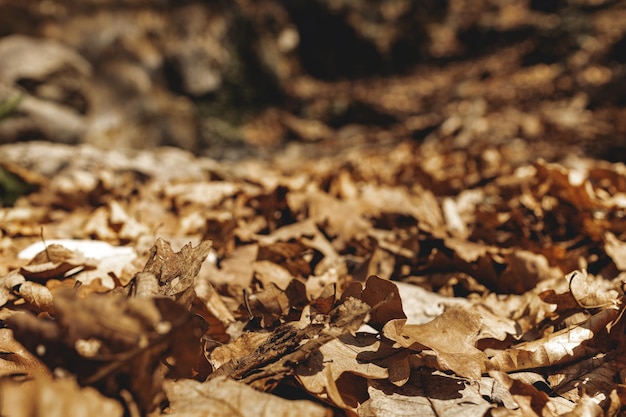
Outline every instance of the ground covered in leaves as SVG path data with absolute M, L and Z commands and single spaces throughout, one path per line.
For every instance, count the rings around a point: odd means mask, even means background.
M 413 415 L 498 416 L 502 415 L 577 416 L 619 415 L 626 400 L 623 307 L 622 300 L 626 253 L 624 218 L 626 187 L 623 164 L 570 156 L 557 163 L 523 157 L 537 154 L 532 145 L 521 141 L 459 150 L 436 140 L 419 145 L 408 141 L 384 149 L 352 148 L 333 156 L 307 160 L 285 153 L 269 161 L 220 162 L 171 148 L 150 151 L 122 152 L 36 142 L 1 146 L 2 164 L 15 180 L 35 189 L 0 211 L 0 400 L 2 416 L 93 413 L 111 415 L 321 415 L 390 416 Z
M 624 292 L 626 251 L 625 82 L 626 5 L 620 0 L 517 1 L 289 0 L 206 2 L 84 0 L 0 2 L 0 417 L 63 415 L 152 416 L 504 416 L 623 416 L 626 399 Z

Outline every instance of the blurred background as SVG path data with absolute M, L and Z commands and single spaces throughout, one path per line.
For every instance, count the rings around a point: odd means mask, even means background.
M 174 146 L 219 159 L 266 157 L 287 147 L 300 146 L 315 155 L 353 146 L 375 146 L 403 141 L 438 141 L 454 148 L 521 141 L 534 143 L 544 157 L 572 151 L 617 162 L 626 158 L 626 2 L 606 0 L 220 0 L 213 1 L 75 0 L 54 1 L 0 0 L 0 143 L 39 140 L 67 143 L 89 143 L 108 149 L 143 148 Z

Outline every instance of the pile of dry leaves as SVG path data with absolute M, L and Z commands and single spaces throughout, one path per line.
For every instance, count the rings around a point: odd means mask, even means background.
M 623 304 L 623 281 L 626 268 L 626 181 L 624 165 L 572 157 L 558 163 L 524 158 L 534 153 L 525 142 L 459 149 L 446 148 L 441 142 L 403 143 L 383 150 L 354 149 L 319 160 L 296 159 L 287 153 L 271 162 L 221 163 L 173 149 L 127 153 L 40 143 L 5 145 L 0 150 L 2 171 L 37 190 L 0 209 L 0 410 L 2 416 L 84 415 L 135 416 L 309 415 L 388 416 L 414 415 L 495 416 L 578 416 L 619 415 L 626 400 Z

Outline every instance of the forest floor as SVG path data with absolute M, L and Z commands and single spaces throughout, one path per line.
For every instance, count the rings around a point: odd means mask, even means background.
M 463 0 L 441 2 L 357 1 L 341 6 L 332 1 L 192 2 L 124 5 L 106 1 L 73 9 L 57 2 L 0 3 L 0 363 L 0 416 L 260 416 L 619 416 L 626 405 L 626 321 L 623 317 L 626 262 L 625 70 L 626 8 L 620 1 L 482 2 L 468 14 Z M 312 17 L 325 24 L 330 33 L 311 32 Z
M 172 148 L 142 151 L 104 151 L 88 145 L 73 146 L 36 142 L 2 146 L 4 174 L 33 190 L 0 211 L 0 320 L 0 402 L 3 416 L 45 415 L 53 409 L 69 416 L 89 410 L 115 415 L 262 415 L 271 409 L 274 415 L 357 415 L 361 416 L 428 415 L 619 415 L 624 399 L 624 352 L 623 290 L 626 250 L 624 219 L 626 184 L 623 165 L 571 155 L 557 163 L 535 158 L 532 146 L 522 140 L 496 146 L 487 144 L 476 158 L 466 149 L 446 149 L 441 142 L 404 142 L 382 147 L 350 147 L 334 155 L 311 158 L 291 150 L 268 160 L 215 161 Z

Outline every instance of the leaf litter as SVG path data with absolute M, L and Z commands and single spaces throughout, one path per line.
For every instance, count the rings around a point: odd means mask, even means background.
M 280 156 L 271 162 L 247 161 L 231 164 L 190 157 L 176 175 L 108 164 L 104 154 L 96 170 L 68 160 L 60 177 L 51 176 L 48 185 L 20 198 L 13 207 L 0 208 L 0 401 L 0 415 L 45 415 L 33 410 L 56 410 L 70 416 L 96 409 L 115 415 L 339 415 L 362 416 L 439 415 L 479 416 L 518 415 L 619 415 L 626 401 L 623 316 L 624 250 L 624 165 L 581 158 L 550 162 L 540 160 L 506 162 L 507 144 L 485 146 L 480 155 L 500 162 L 480 170 L 456 163 L 471 158 L 473 153 L 430 143 L 400 143 L 383 152 L 356 148 L 316 160 Z M 167 149 L 157 155 L 144 150 L 143 160 L 167 157 Z

